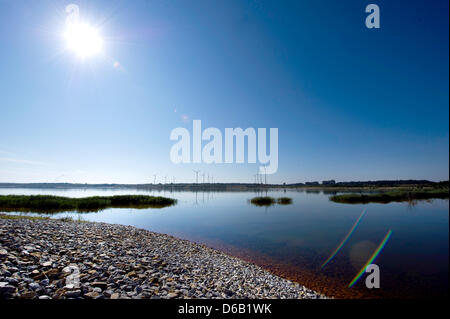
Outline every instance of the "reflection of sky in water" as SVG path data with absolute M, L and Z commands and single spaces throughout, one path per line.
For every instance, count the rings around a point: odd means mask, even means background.
M 367 212 L 349 239 L 324 269 L 323 274 L 332 276 L 341 268 L 349 269 L 344 272 L 342 280 L 348 283 L 361 268 L 389 230 L 392 229 L 393 233 L 385 248 L 375 262 L 380 266 L 383 278 L 391 278 L 395 285 L 424 285 L 448 291 L 448 238 L 449 206 L 448 201 L 436 200 L 430 203 L 420 201 L 415 207 L 409 207 L 407 203 L 356 205 L 337 204 L 329 201 L 327 195 L 289 191 L 285 193 L 281 191 L 269 192 L 269 196 L 277 197 L 288 196 L 293 198 L 293 205 L 276 205 L 268 208 L 252 206 L 247 200 L 257 195 L 249 192 L 204 193 L 180 192 L 165 192 L 149 193 L 179 199 L 176 206 L 159 209 L 109 209 L 96 213 L 83 214 L 71 213 L 62 213 L 55 216 L 60 217 L 68 215 L 86 220 L 131 225 L 158 232 L 162 232 L 193 240 L 208 242 L 214 241 L 259 253 L 295 266 L 309 267 L 316 272 L 346 235 L 365 207 Z M 74 190 L 0 189 L 0 194 L 53 194 L 62 196 L 79 197 L 98 195 L 131 194 L 150 194 L 146 191 L 128 190 Z M 390 286 L 387 279 L 381 282 L 386 287 Z

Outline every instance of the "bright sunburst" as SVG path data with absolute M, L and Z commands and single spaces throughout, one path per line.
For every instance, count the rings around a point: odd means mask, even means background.
M 68 25 L 64 34 L 64 37 L 66 41 L 67 49 L 72 51 L 82 58 L 85 58 L 102 52 L 103 41 L 97 29 L 88 25 L 84 23 L 77 23 Z

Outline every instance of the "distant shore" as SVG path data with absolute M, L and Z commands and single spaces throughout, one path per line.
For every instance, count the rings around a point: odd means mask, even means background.
M 337 203 L 356 204 L 375 202 L 382 203 L 424 200 L 437 198 L 448 199 L 449 181 L 436 182 L 425 180 L 389 180 L 338 182 L 332 181 L 298 183 L 290 184 L 268 184 L 246 183 L 183 183 L 151 184 L 90 184 L 68 183 L 0 183 L 0 188 L 14 189 L 12 188 L 63 190 L 75 189 L 106 190 L 131 190 L 165 192 L 252 192 L 257 193 L 259 198 L 265 201 L 264 206 L 274 204 L 265 196 L 261 196 L 263 192 L 274 191 L 296 191 L 314 193 L 323 193 L 330 196 L 330 200 Z M 131 202 L 125 207 L 138 206 Z M 161 207 L 168 206 L 174 204 L 166 202 Z M 281 201 L 280 204 L 288 204 L 292 201 Z M 260 201 L 254 199 L 253 204 L 258 205 Z M 72 205 L 72 210 L 76 209 L 76 205 Z M 35 205 L 28 205 L 35 209 Z M 114 207 L 113 204 L 105 207 Z
M 160 183 L 154 184 L 150 183 L 146 184 L 100 184 L 66 183 L 0 183 L 0 188 L 20 188 L 43 189 L 133 189 L 155 191 L 167 190 L 174 191 L 257 191 L 274 189 L 299 190 L 324 190 L 332 192 L 335 191 L 371 191 L 396 189 L 397 190 L 405 190 L 415 188 L 422 188 L 426 187 L 437 188 L 449 187 L 449 181 L 436 182 L 425 180 L 380 180 L 378 181 L 354 181 L 342 182 L 328 181 L 316 182 L 271 184 L 253 183 Z
M 274 275 L 259 267 L 205 246 L 163 234 L 155 233 L 133 227 L 101 223 L 60 220 L 38 217 L 16 217 L 5 215 L 0 217 L 0 298 L 51 299 L 101 299 L 218 298 L 299 298 L 314 299 L 326 297 L 298 284 Z M 69 274 L 66 266 L 76 266 L 79 273 L 79 283 L 73 284 L 66 280 Z

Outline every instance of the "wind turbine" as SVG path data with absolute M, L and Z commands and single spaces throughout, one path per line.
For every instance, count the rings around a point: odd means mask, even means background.
M 259 169 L 257 166 L 257 171 L 255 175 L 255 183 L 258 184 L 260 183 L 260 178 Z
M 267 175 L 266 170 L 266 166 L 264 163 L 264 184 L 267 184 Z
M 154 178 L 154 184 L 156 184 L 156 178 L 157 174 L 153 174 Z
M 199 170 L 193 170 L 196 174 L 196 182 L 198 185 L 198 173 L 201 171 Z

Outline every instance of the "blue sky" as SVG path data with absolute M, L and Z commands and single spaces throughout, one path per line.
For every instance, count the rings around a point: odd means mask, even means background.
M 185 127 L 192 131 L 192 120 L 199 119 L 204 127 L 279 128 L 279 167 L 277 173 L 268 177 L 268 182 L 285 183 L 330 179 L 338 180 L 413 179 L 447 180 L 449 175 L 449 92 L 448 1 L 136 1 L 71 1 L 80 7 L 81 19 L 98 27 L 104 40 L 103 54 L 86 58 L 83 63 L 71 52 L 64 50 L 63 30 L 66 17 L 64 9 L 70 1 L 42 1 L 0 0 L 0 86 L 1 90 L 0 143 L 0 182 L 35 182 L 140 183 L 153 182 L 153 174 L 158 174 L 158 182 L 166 181 L 193 182 L 195 168 L 214 176 L 217 182 L 252 182 L 257 168 L 255 164 L 173 164 L 168 154 L 174 142 L 169 140 L 171 129 Z M 370 3 L 377 3 L 381 10 L 381 29 L 365 28 L 365 6 Z

